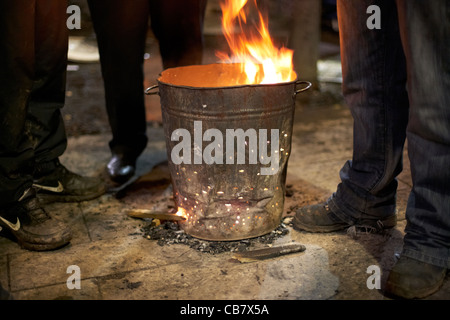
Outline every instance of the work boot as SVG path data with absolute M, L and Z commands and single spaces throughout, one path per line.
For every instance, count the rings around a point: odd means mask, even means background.
M 330 209 L 329 205 L 325 202 L 323 203 L 307 206 L 297 210 L 293 220 L 293 225 L 296 230 L 301 230 L 320 233 L 331 232 L 341 230 L 353 226 L 380 231 L 384 229 L 391 228 L 396 225 L 396 214 L 383 219 L 361 219 L 353 224 L 348 223 L 342 220 Z
M 38 191 L 37 196 L 42 203 L 61 202 L 75 202 L 91 200 L 96 198 L 104 194 L 106 190 L 106 187 L 102 180 L 94 177 L 84 177 L 70 171 L 57 160 L 53 162 L 38 166 L 34 177 L 35 177 L 33 185 Z
M 67 244 L 71 239 L 71 233 L 67 226 L 58 220 L 50 216 L 40 205 L 34 189 L 30 188 L 24 194 L 20 200 L 6 207 L 0 209 L 0 233 L 4 234 L 8 233 L 13 236 L 22 247 L 29 250 L 38 251 L 44 251 L 57 249 Z
M 419 261 L 415 259 L 404 256 L 401 256 L 391 271 L 386 282 L 385 289 L 385 294 L 408 299 L 419 299 L 424 298 L 438 291 L 444 281 L 447 272 L 447 268 L 440 267 Z

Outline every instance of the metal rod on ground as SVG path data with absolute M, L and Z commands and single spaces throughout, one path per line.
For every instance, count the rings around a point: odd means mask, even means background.
M 235 253 L 232 258 L 239 260 L 241 263 L 258 261 L 262 260 L 276 257 L 293 253 L 302 252 L 306 250 L 305 245 L 293 243 L 295 244 L 290 244 L 271 247 L 269 248 L 265 248 Z

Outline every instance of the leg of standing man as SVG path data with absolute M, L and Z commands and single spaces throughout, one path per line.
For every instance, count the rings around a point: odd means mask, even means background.
M 326 203 L 302 208 L 296 213 L 294 224 L 298 229 L 315 232 L 328 232 L 342 229 L 352 225 L 362 225 L 377 229 L 396 226 L 395 208 L 397 183 L 396 176 L 402 171 L 402 158 L 406 127 L 408 120 L 408 99 L 405 87 L 406 79 L 406 66 L 399 33 L 395 3 L 391 1 L 366 1 L 355 2 L 338 1 L 338 15 L 340 34 L 343 81 L 343 94 L 354 119 L 353 138 L 353 155 L 352 160 L 347 161 L 340 171 L 341 182 L 336 191 Z M 381 29 L 367 29 L 367 7 L 375 3 L 380 7 L 382 14 Z
M 34 186 L 39 190 L 38 197 L 45 202 L 62 201 L 81 201 L 90 200 L 99 196 L 105 192 L 104 183 L 97 178 L 83 177 L 70 171 L 59 162 L 59 158 L 67 148 L 67 139 L 61 111 L 65 101 L 68 36 L 68 30 L 66 26 L 67 14 L 67 1 L 50 1 L 50 4 L 38 0 L 35 6 L 34 43 L 34 76 L 28 103 L 28 113 L 25 125 L 25 131 L 31 141 L 34 152 L 35 165 L 34 176 Z
M 114 182 L 123 183 L 135 174 L 136 160 L 145 148 L 147 143 L 145 106 L 143 85 L 144 79 L 144 73 L 143 69 L 146 38 L 150 19 L 152 28 L 159 42 L 164 68 L 201 63 L 203 46 L 203 38 L 202 34 L 204 13 L 206 5 L 206 0 L 189 0 L 183 1 L 169 0 L 165 1 L 135 0 L 128 2 L 121 0 L 88 0 L 99 48 L 102 72 L 105 88 L 106 107 L 113 137 L 109 144 L 112 156 L 107 166 L 107 171 L 110 177 Z
M 27 126 L 29 110 L 29 103 L 33 89 L 35 76 L 37 41 L 35 37 L 37 18 L 37 1 L 18 0 L 0 2 L 0 97 L 0 226 L 0 231 L 4 234 L 11 234 L 24 248 L 32 250 L 51 250 L 64 245 L 70 241 L 71 237 L 70 230 L 60 222 L 53 218 L 39 205 L 33 185 L 33 177 L 35 165 L 34 144 Z M 62 1 L 39 2 L 54 19 L 65 16 L 65 8 L 61 7 Z
M 381 1 L 338 1 L 338 16 L 341 40 L 341 52 L 343 75 L 343 93 L 354 119 L 354 146 L 353 159 L 345 164 L 340 173 L 341 181 L 336 191 L 326 203 L 299 209 L 295 216 L 294 225 L 297 229 L 318 232 L 327 232 L 342 229 L 351 225 L 364 225 L 379 229 L 394 226 L 395 198 L 397 185 L 396 177 L 402 170 L 402 151 L 406 135 L 414 185 L 408 203 L 406 214 L 407 223 L 403 254 L 389 276 L 386 287 L 388 293 L 409 298 L 421 298 L 435 292 L 443 282 L 449 263 L 450 224 L 449 206 L 450 172 L 448 166 L 450 162 L 450 127 L 449 96 L 445 88 L 449 85 L 448 48 L 443 44 L 449 42 L 449 6 L 447 1 L 438 1 L 427 3 L 416 1 Z M 369 29 L 366 25 L 366 9 L 375 4 L 381 9 L 381 29 Z
M 144 72 L 143 68 L 146 38 L 149 24 L 149 7 L 148 0 L 134 0 L 130 2 L 122 0 L 89 0 L 88 2 L 99 48 L 101 68 L 104 84 L 106 109 L 112 134 L 112 139 L 109 143 L 112 156 L 107 166 L 107 172 L 113 182 L 122 183 L 134 176 L 137 159 L 147 145 L 145 104 L 144 95 Z
M 46 201 L 76 201 L 92 199 L 104 193 L 104 185 L 99 179 L 82 177 L 69 171 L 57 159 L 65 150 L 67 141 L 60 109 L 64 105 L 67 44 L 66 12 L 67 8 L 66 1 L 55 0 L 39 1 L 18 0 L 16 1 L 0 1 L 0 164 L 0 231 L 11 233 L 23 247 L 32 250 L 51 250 L 67 244 L 71 238 L 70 231 L 65 225 L 48 215 L 38 199 Z
M 163 69 L 189 65 L 197 65 L 202 63 L 204 43 L 203 42 L 203 24 L 207 1 L 205 0 L 186 0 L 181 2 L 174 0 L 163 1 L 153 0 L 149 0 L 150 5 L 151 25 L 153 31 L 159 42 L 160 49 L 163 65 Z

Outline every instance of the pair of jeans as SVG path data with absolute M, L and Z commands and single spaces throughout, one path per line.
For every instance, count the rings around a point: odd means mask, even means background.
M 60 111 L 65 101 L 65 87 L 67 60 L 68 30 L 66 26 L 67 1 L 55 0 L 16 0 L 12 1 L 0 0 L 0 206 L 17 201 L 27 188 L 32 185 L 32 177 L 36 167 L 57 159 L 66 150 L 67 142 L 64 124 Z
M 156 0 L 135 0 L 131 1 L 115 0 L 88 0 L 92 20 L 98 43 L 105 91 L 106 108 L 112 133 L 112 139 L 109 144 L 112 153 L 124 154 L 135 159 L 145 148 L 147 143 L 145 105 L 143 84 L 144 80 L 143 66 L 147 32 L 150 19 L 152 30 L 158 40 L 164 68 L 193 64 L 201 64 L 202 60 L 203 40 L 203 22 L 206 5 L 206 0 L 185 0 L 181 1 L 173 0 L 162 1 Z
M 352 160 L 347 161 L 340 171 L 341 182 L 328 202 L 340 218 L 350 223 L 354 223 L 363 218 L 382 219 L 395 213 L 397 182 L 396 178 L 402 170 L 402 156 L 406 140 L 413 184 L 406 208 L 407 225 L 405 231 L 403 254 L 421 261 L 446 268 L 450 268 L 450 95 L 448 90 L 450 85 L 450 3 L 445 0 L 422 1 L 418 0 L 361 0 L 355 1 L 337 0 L 343 79 L 343 95 L 354 119 Z M 370 5 L 376 5 L 379 9 L 380 28 L 369 28 L 367 21 L 375 11 L 368 10 Z

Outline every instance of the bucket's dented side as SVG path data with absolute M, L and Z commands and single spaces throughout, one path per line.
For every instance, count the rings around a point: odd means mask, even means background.
M 187 219 L 179 225 L 190 235 L 207 240 L 237 240 L 259 236 L 270 232 L 279 225 L 283 213 L 285 194 L 285 185 L 287 166 L 291 148 L 291 139 L 295 106 L 296 82 L 273 85 L 259 85 L 213 88 L 195 88 L 180 86 L 159 82 L 159 93 L 161 100 L 163 123 L 175 202 L 179 210 Z

